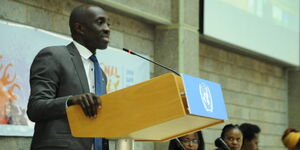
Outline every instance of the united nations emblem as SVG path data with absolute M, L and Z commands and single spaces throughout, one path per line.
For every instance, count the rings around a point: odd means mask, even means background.
M 202 83 L 199 84 L 199 90 L 202 102 L 202 103 L 204 107 L 207 112 L 213 112 L 213 103 L 211 93 L 209 88 L 206 84 L 202 82 Z

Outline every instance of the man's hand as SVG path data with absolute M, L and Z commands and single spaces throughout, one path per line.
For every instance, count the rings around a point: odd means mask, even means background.
M 99 107 L 101 107 L 100 101 L 96 95 L 92 93 L 84 93 L 86 94 L 82 94 L 73 96 L 72 95 L 69 99 L 67 103 L 68 106 L 75 105 L 80 105 L 86 116 L 90 118 L 95 117 L 96 117 L 97 113 L 98 106 Z

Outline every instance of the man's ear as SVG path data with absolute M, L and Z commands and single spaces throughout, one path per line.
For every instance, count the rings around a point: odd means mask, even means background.
M 74 26 L 74 30 L 78 33 L 82 35 L 82 33 L 83 35 L 85 31 L 85 27 L 79 23 L 75 23 Z

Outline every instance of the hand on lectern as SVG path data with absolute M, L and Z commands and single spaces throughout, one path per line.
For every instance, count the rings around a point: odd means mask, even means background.
M 74 105 L 80 105 L 82 109 L 86 116 L 90 118 L 95 117 L 96 117 L 97 113 L 97 109 L 100 107 L 101 107 L 100 101 L 96 95 L 92 93 L 87 93 L 83 94 L 72 96 L 68 99 L 67 105 L 69 106 Z

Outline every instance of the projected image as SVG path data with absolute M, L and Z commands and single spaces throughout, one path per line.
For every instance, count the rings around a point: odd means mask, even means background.
M 299 21 L 300 13 L 299 15 L 300 4 L 299 0 L 220 0 L 246 12 L 257 16 L 263 18 L 269 18 L 272 22 L 282 26 L 290 30 L 297 32 L 299 32 Z
M 204 0 L 204 34 L 214 38 L 246 49 L 250 52 L 256 55 L 261 55 L 269 57 L 284 63 L 289 66 L 299 66 L 299 22 L 300 14 L 299 10 L 300 4 L 299 0 Z

